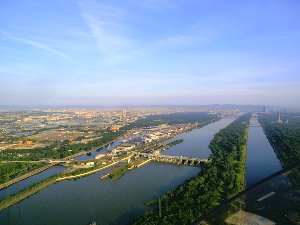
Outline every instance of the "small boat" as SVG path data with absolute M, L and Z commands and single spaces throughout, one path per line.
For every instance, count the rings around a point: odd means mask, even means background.
M 90 225 L 97 225 L 97 224 L 94 220 L 91 224 L 90 222 Z

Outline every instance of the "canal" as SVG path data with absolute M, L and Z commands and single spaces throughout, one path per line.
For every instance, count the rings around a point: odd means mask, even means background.
M 200 171 L 200 167 L 194 167 L 156 162 L 152 162 L 142 167 L 128 172 L 117 181 L 101 180 L 100 177 L 105 174 L 111 169 L 104 170 L 89 176 L 74 180 L 67 180 L 52 185 L 44 189 L 32 196 L 4 210 L 0 211 L 0 224 L 27 225 L 37 224 L 50 225 L 54 224 L 73 225 L 85 225 L 95 220 L 99 224 L 103 225 L 108 224 L 126 224 L 134 218 L 149 209 L 145 205 L 145 203 L 159 197 L 168 191 L 172 190 L 189 178 L 196 175 Z M 201 128 L 177 136 L 168 142 L 184 138 L 184 142 L 169 149 L 162 152 L 162 154 L 203 158 L 207 158 L 210 154 L 210 150 L 208 146 L 215 133 L 230 124 L 236 117 L 225 118 Z M 107 146 L 97 151 L 92 152 L 91 157 L 95 157 L 97 154 L 106 152 Z M 248 158 L 251 165 L 251 156 L 247 153 L 247 176 L 252 173 L 248 169 Z M 258 179 L 255 174 L 253 180 Z M 251 131 L 251 127 L 249 130 L 249 138 Z M 118 143 L 112 143 L 112 147 Z M 254 138 L 251 142 L 255 142 Z M 247 147 L 251 147 L 248 143 Z
M 263 130 L 258 121 L 258 118 L 256 114 L 253 114 L 250 120 L 250 124 L 248 134 L 247 148 L 246 171 L 246 182 L 247 188 L 260 180 L 282 169 L 282 167 L 273 149 L 263 131 Z

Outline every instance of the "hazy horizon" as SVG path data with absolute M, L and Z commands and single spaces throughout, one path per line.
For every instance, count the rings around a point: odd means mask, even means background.
M 226 1 L 217 0 L 209 1 L 189 0 L 185 1 L 155 0 L 136 1 L 132 0 L 119 1 L 81 0 L 59 1 L 32 1 L 6 1 L 0 3 L 0 79 L 0 105 L 10 106 L 93 105 L 115 106 L 154 105 L 207 105 L 211 104 L 268 105 L 295 108 L 300 108 L 300 1 L 265 0 L 239 1 L 234 0 Z
M 287 107 L 272 105 L 257 105 L 247 104 L 243 105 L 231 104 L 218 104 L 196 105 L 175 105 L 170 104 L 160 105 L 83 105 L 69 105 L 64 105 L 0 105 L 0 110 L 48 110 L 94 110 L 115 109 L 119 110 L 124 109 L 166 109 L 201 110 L 234 110 L 263 112 L 265 109 L 271 112 L 275 112 L 287 110 L 296 110 L 296 111 L 300 110 L 300 107 Z

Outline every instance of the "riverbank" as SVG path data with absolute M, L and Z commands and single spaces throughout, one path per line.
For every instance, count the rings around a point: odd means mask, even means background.
M 132 225 L 147 224 L 191 224 L 216 206 L 243 190 L 245 177 L 245 160 L 247 129 L 251 115 L 245 114 L 217 133 L 209 144 L 212 152 L 210 157 L 211 162 L 204 165 L 200 173 L 179 186 L 173 191 L 168 192 L 159 199 L 151 202 L 153 204 L 158 204 L 158 208 L 154 211 L 148 211 L 143 215 L 131 222 Z
M 19 177 L 4 183 L 0 185 L 0 190 L 5 188 L 11 185 L 21 181 L 39 173 L 43 172 L 43 171 L 48 169 L 58 164 L 59 163 L 51 163 L 38 169 L 30 172 Z
M 99 168 L 97 169 L 92 170 L 88 172 L 82 173 L 77 175 L 73 175 L 59 178 L 56 179 L 56 181 L 61 181 L 71 179 L 75 179 L 89 175 L 91 175 L 92 174 L 100 171 L 113 166 L 119 163 L 120 162 L 114 162 L 110 164 Z
M 119 163 L 120 162 L 114 162 L 110 164 L 97 169 L 84 173 L 82 173 L 78 175 L 68 176 L 64 176 L 62 173 L 54 175 L 49 178 L 42 181 L 33 185 L 26 189 L 17 193 L 17 194 L 11 196 L 1 201 L 0 202 L 0 211 L 32 195 L 53 184 L 61 181 L 71 179 L 75 179 L 89 175 L 100 171 L 113 166 Z
M 248 126 L 245 130 L 245 134 L 244 138 L 246 141 L 247 142 L 243 145 L 242 146 L 242 155 L 240 160 L 241 166 L 245 169 L 240 173 L 239 178 L 240 180 L 242 185 L 242 189 L 241 191 L 245 189 L 246 187 L 246 168 L 247 152 L 247 147 L 248 135 L 249 129 Z
M 0 211 L 12 205 L 17 203 L 30 196 L 51 185 L 57 182 L 56 180 L 56 176 L 58 175 L 53 175 L 53 176 L 40 182 L 35 184 L 24 190 L 19 192 L 16 194 L 5 199 L 1 201 L 0 202 Z
M 92 174 L 115 164 L 111 164 L 102 167 L 98 169 L 94 169 L 91 171 L 75 175 L 64 177 L 59 177 L 62 176 L 61 174 L 57 175 L 55 175 L 55 179 L 52 177 L 36 184 L 15 195 L 11 196 L 8 198 L 0 202 L 0 210 L 2 210 L 30 196 L 31 195 L 36 193 L 44 188 L 49 186 L 52 184 L 62 180 L 70 179 L 74 179 Z M 214 121 L 209 121 L 204 124 L 201 124 L 201 127 L 205 126 L 213 122 L 216 122 L 216 120 L 212 120 Z M 141 166 L 152 160 L 146 160 L 138 165 L 137 167 Z M 198 127 L 194 127 L 194 129 L 199 129 L 199 125 Z M 84 154 L 87 152 L 82 152 L 79 154 Z M 120 138 L 122 136 L 119 136 L 116 140 Z M 104 145 L 106 145 L 112 142 L 109 142 Z M 74 155 L 67 157 L 70 158 Z M 182 133 L 178 133 L 177 135 L 181 134 Z M 77 154 L 73 154 L 77 156 L 78 156 Z M 98 149 L 99 147 L 95 148 Z

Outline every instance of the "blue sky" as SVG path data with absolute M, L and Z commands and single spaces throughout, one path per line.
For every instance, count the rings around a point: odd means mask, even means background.
M 0 105 L 127 105 L 195 104 L 252 104 L 300 107 L 300 0 L 253 0 L 249 1 L 231 0 L 142 0 L 103 1 L 97 0 L 68 0 L 64 1 L 48 0 L 0 1 Z

